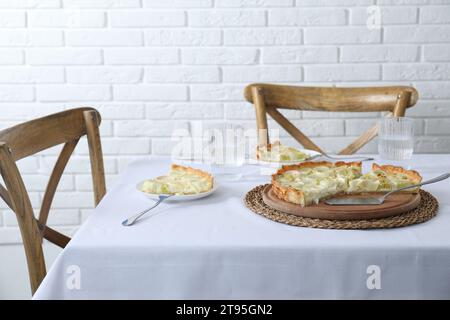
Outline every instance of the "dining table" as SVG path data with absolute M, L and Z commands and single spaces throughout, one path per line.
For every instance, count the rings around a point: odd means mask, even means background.
M 165 201 L 131 226 L 123 226 L 120 222 L 155 203 L 136 188 L 140 181 L 165 174 L 175 160 L 167 156 L 149 156 L 131 162 L 51 266 L 47 275 L 32 299 L 450 299 L 450 179 L 421 187 L 435 196 L 439 203 L 438 213 L 435 217 L 423 223 L 398 228 L 354 230 L 323 229 L 292 226 L 270 220 L 249 210 L 243 200 L 247 192 L 256 186 L 270 183 L 270 168 L 253 163 L 246 163 L 239 167 L 240 179 L 226 179 L 216 176 L 217 190 L 208 196 L 197 200 L 175 202 Z M 425 180 L 450 171 L 450 154 L 414 154 L 407 166 L 419 172 Z M 374 161 L 380 165 L 391 162 L 370 154 L 375 160 L 363 162 L 363 170 L 368 171 Z M 208 170 L 208 165 L 194 162 L 192 166 Z

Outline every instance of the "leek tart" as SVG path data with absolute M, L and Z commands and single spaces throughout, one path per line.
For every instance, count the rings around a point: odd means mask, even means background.
M 152 194 L 164 194 L 187 195 L 197 194 L 210 191 L 213 187 L 213 177 L 208 173 L 198 169 L 172 164 L 169 174 L 145 181 L 142 185 L 141 191 Z

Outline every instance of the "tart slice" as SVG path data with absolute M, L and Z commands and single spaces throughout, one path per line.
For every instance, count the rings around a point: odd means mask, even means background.
M 169 174 L 145 181 L 142 186 L 141 191 L 152 194 L 165 194 L 188 195 L 203 193 L 213 189 L 213 177 L 208 173 L 198 169 L 172 164 Z
M 292 147 L 289 147 L 281 144 L 279 140 L 273 143 L 262 146 L 258 146 L 256 152 L 256 156 L 257 160 L 260 160 L 268 162 L 291 162 L 296 161 L 300 162 L 305 160 L 311 156 Z
M 312 204 L 316 204 L 321 200 L 338 194 L 345 193 L 351 180 L 361 176 L 361 162 L 352 162 L 348 163 L 342 162 L 335 163 L 323 161 L 321 162 L 306 162 L 295 165 L 284 166 L 278 170 L 276 174 L 272 175 L 272 181 L 273 191 L 278 198 L 290 202 L 298 204 L 304 207 Z
M 422 178 L 418 172 L 413 170 L 407 170 L 401 167 L 389 165 L 384 165 L 380 166 L 376 164 L 372 164 L 372 171 L 366 174 L 361 177 L 350 182 L 349 193 L 366 192 L 388 192 L 392 190 L 416 184 L 421 182 Z M 420 188 L 406 189 L 403 192 L 417 193 Z

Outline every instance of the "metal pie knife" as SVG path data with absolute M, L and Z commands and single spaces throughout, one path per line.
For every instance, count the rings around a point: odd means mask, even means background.
M 432 179 L 427 180 L 422 182 L 418 184 L 408 186 L 393 190 L 381 196 L 376 197 L 356 198 L 333 198 L 325 200 L 325 203 L 329 205 L 379 205 L 383 203 L 388 196 L 396 192 L 412 188 L 414 188 L 444 180 L 450 177 L 450 173 L 446 173 Z

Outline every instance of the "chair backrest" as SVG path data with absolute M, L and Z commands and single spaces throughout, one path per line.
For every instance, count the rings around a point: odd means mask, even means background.
M 99 126 L 101 119 L 100 114 L 93 108 L 84 107 L 65 111 L 34 120 L 0 131 L 0 172 L 7 188 L 0 184 L 0 196 L 16 215 L 24 245 L 28 267 L 32 293 L 37 289 L 46 274 L 45 263 L 42 246 L 43 238 L 62 247 L 66 245 L 70 238 L 46 226 L 50 208 L 58 184 L 67 163 L 80 138 L 86 134 L 88 140 L 94 191 L 95 204 L 97 205 L 106 192 L 103 161 L 99 130 Z M 60 144 L 65 144 L 56 162 L 45 191 L 38 219 L 34 215 L 29 196 L 15 161 Z
M 244 91 L 245 99 L 255 105 L 258 133 L 258 145 L 265 145 L 269 142 L 266 112 L 301 144 L 306 148 L 322 152 L 324 152 L 276 109 L 293 109 L 315 111 L 354 112 L 371 112 L 390 111 L 395 117 L 403 117 L 407 108 L 414 106 L 418 99 L 418 91 L 412 87 L 402 86 L 376 87 L 346 88 L 326 87 L 306 87 L 278 85 L 259 83 L 247 85 Z M 377 135 L 378 127 L 376 123 L 348 146 L 338 153 L 342 154 L 353 154 Z

